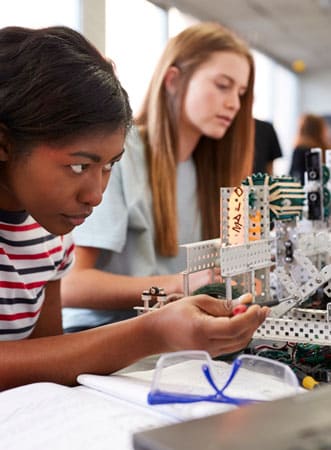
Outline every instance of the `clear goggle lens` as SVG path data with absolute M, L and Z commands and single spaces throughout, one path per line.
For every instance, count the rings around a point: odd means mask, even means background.
M 193 401 L 206 400 L 241 404 L 240 399 L 251 401 L 265 401 L 295 394 L 299 387 L 297 379 L 293 371 L 286 365 L 282 363 L 253 355 L 241 355 L 235 359 L 232 365 L 224 363 L 217 364 L 212 360 L 207 352 L 199 351 L 187 351 L 185 352 L 178 352 L 162 355 L 158 362 L 154 374 L 151 390 L 150 397 L 155 394 L 156 403 L 162 399 L 162 393 L 171 403 L 171 398 L 185 401 Z

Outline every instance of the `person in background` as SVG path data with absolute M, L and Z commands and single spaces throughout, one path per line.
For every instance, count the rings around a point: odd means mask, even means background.
M 72 334 L 63 335 L 61 317 L 60 280 L 72 266 L 73 248 L 70 232 L 76 225 L 81 224 L 100 202 L 113 166 L 122 156 L 125 137 L 131 125 L 132 117 L 127 95 L 114 74 L 113 66 L 80 34 L 66 27 L 54 27 L 35 30 L 17 27 L 0 29 L 0 274 L 0 390 L 24 384 L 43 381 L 74 385 L 78 374 L 85 372 L 107 374 L 124 367 L 145 356 L 183 349 L 204 349 L 214 355 L 231 352 L 247 345 L 254 331 L 264 321 L 267 309 L 253 306 L 246 313 L 232 317 L 231 303 L 203 295 L 185 298 L 167 305 L 161 309 L 123 322 Z
M 132 307 L 139 305 L 142 291 L 152 286 L 162 286 L 168 294 L 183 292 L 183 281 L 180 272 L 186 268 L 185 252 L 178 245 L 219 237 L 220 228 L 219 205 L 220 187 L 237 185 L 252 172 L 253 150 L 253 127 L 252 110 L 254 75 L 253 58 L 245 43 L 231 32 L 216 23 L 200 23 L 186 29 L 169 41 L 156 67 L 141 109 L 135 120 L 135 126 L 125 142 L 126 151 L 113 173 L 112 179 L 106 190 L 103 201 L 86 222 L 75 230 L 76 258 L 73 270 L 64 280 L 62 292 L 64 327 L 69 332 L 123 319 L 136 314 Z M 198 272 L 190 282 L 191 289 L 212 282 L 210 272 Z
M 271 122 L 263 121 L 258 119 L 254 119 L 255 125 L 255 140 L 254 163 L 254 173 L 267 173 L 272 176 L 273 172 L 273 164 L 274 160 L 282 156 L 282 152 L 277 134 Z
M 305 156 L 308 151 L 313 148 L 319 148 L 323 151 L 329 147 L 328 136 L 328 125 L 325 119 L 321 116 L 313 114 L 303 114 L 299 119 L 298 128 L 294 143 L 294 149 L 292 155 L 290 170 L 290 175 L 300 181 L 304 185 L 305 183 L 304 174 L 306 170 L 305 161 Z

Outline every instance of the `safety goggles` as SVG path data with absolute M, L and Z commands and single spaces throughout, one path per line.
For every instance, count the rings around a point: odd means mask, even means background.
M 250 403 L 270 400 L 281 397 L 293 395 L 299 391 L 299 384 L 295 373 L 285 364 L 259 356 L 242 354 L 234 360 L 232 364 L 220 363 L 213 361 L 208 353 L 203 351 L 181 351 L 162 355 L 157 362 L 148 399 L 149 404 L 186 403 L 205 401 L 226 403 L 239 406 Z

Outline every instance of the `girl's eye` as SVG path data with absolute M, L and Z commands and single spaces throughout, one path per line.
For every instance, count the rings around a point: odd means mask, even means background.
M 71 170 L 76 174 L 81 174 L 89 168 L 90 164 L 73 164 L 71 165 L 70 166 Z M 113 166 L 117 161 L 111 161 L 103 166 L 102 168 L 103 172 L 109 172 L 111 171 Z
M 216 83 L 216 87 L 221 90 L 225 90 L 229 88 L 231 86 L 229 86 L 225 84 Z
M 73 172 L 77 174 L 81 174 L 83 171 L 87 169 L 88 165 L 89 164 L 72 164 L 70 166 Z
M 116 161 L 111 161 L 113 162 L 110 162 L 104 165 L 103 167 L 103 171 L 107 172 L 111 171 L 112 168 L 115 162 Z

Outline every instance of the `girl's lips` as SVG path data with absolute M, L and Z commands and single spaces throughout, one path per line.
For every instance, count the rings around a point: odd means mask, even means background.
M 86 217 L 67 217 L 69 221 L 72 225 L 76 226 L 80 225 L 85 221 Z
M 71 215 L 73 216 L 68 215 L 64 215 L 64 216 L 73 226 L 77 226 L 82 224 L 89 215 L 90 214 L 85 214 L 83 215 Z
M 221 123 L 226 126 L 228 126 L 232 123 L 232 119 L 228 117 L 224 116 L 217 116 L 217 120 Z

